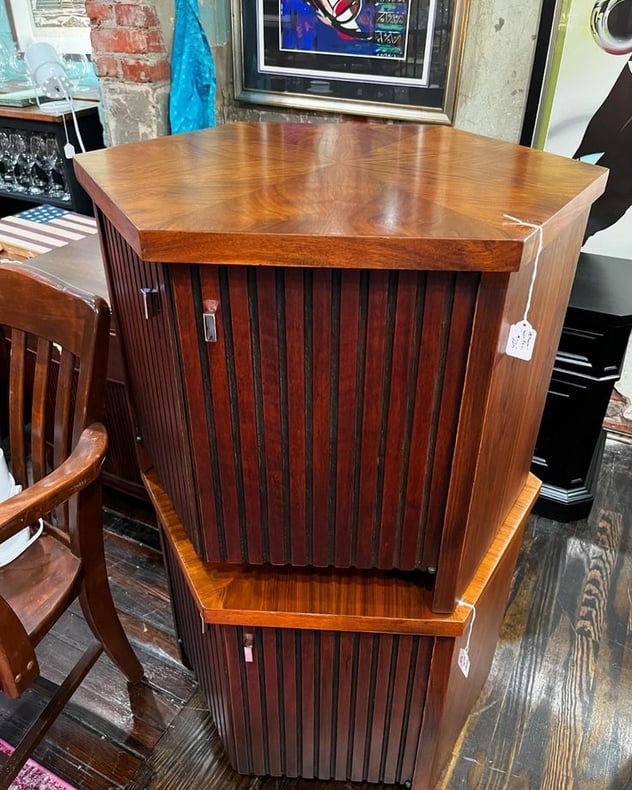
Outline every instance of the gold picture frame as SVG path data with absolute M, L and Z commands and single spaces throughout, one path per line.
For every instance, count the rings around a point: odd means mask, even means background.
M 233 43 L 235 98 L 239 101 L 263 105 L 409 121 L 452 124 L 468 6 L 468 0 L 319 0 L 232 0 Z

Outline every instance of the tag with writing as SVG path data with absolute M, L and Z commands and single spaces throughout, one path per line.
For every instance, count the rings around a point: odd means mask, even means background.
M 469 676 L 470 666 L 470 661 L 468 652 L 463 647 L 459 651 L 458 660 L 458 664 L 459 668 L 463 674 L 466 678 Z
M 510 326 L 509 335 L 506 350 L 507 355 L 527 361 L 531 359 L 537 335 L 536 331 L 527 320 L 522 320 Z

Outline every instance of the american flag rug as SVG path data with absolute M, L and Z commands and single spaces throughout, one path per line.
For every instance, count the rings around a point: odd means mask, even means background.
M 90 235 L 97 235 L 96 222 L 94 218 L 75 213 L 52 205 L 41 205 L 0 219 L 0 245 L 6 253 L 20 256 L 26 258 L 47 252 Z

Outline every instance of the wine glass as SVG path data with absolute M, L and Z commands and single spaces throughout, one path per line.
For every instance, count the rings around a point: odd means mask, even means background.
M 29 194 L 41 194 L 43 191 L 44 183 L 37 173 L 36 162 L 37 151 L 41 140 L 37 135 L 24 135 L 20 147 L 21 152 L 20 155 L 24 163 L 23 172 L 21 181 Z
M 44 191 L 48 194 L 54 196 L 58 195 L 63 191 L 55 182 L 53 173 L 59 162 L 59 153 L 56 139 L 52 137 L 39 138 L 39 142 L 36 146 L 35 160 L 37 164 L 43 171 L 46 175 L 47 181 Z
M 32 84 L 30 72 L 22 51 L 16 49 L 9 55 L 8 64 L 10 78 L 20 84 Z
M 7 189 L 16 192 L 25 192 L 26 188 L 18 182 L 16 174 L 16 166 L 21 153 L 20 142 L 22 138 L 19 133 L 9 133 L 0 143 L 2 150 L 2 158 L 5 166 L 4 173 L 4 181 Z
M 63 53 L 61 57 L 67 75 L 72 87 L 72 93 L 75 93 L 85 77 L 88 75 L 89 67 L 89 62 L 86 54 L 76 53 Z

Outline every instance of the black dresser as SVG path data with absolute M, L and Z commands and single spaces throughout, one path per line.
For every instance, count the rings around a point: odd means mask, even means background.
M 534 510 L 538 514 L 563 522 L 584 518 L 589 514 L 593 501 L 593 487 L 599 470 L 605 437 L 602 425 L 614 386 L 620 376 L 632 324 L 632 260 L 582 253 L 580 257 L 550 384 L 531 469 L 544 482 Z

